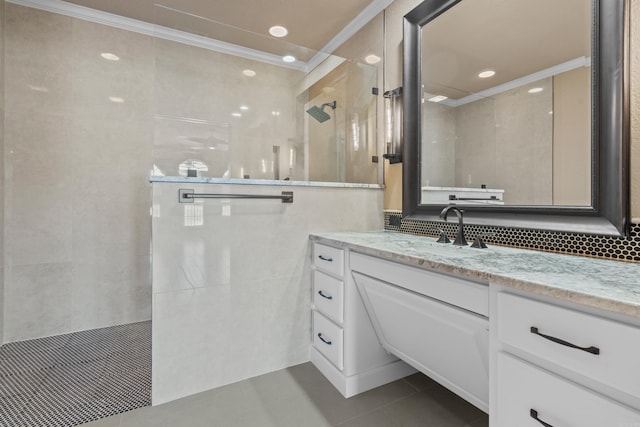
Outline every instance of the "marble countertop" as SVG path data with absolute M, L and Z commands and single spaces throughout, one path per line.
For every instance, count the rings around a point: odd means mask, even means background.
M 318 233 L 311 236 L 314 241 L 340 247 L 349 248 L 358 252 L 424 268 L 431 269 L 484 283 L 493 283 L 621 314 L 640 318 L 640 264 L 542 252 L 498 246 L 491 246 L 485 250 L 436 243 L 435 238 L 407 234 L 390 231 L 360 232 Z

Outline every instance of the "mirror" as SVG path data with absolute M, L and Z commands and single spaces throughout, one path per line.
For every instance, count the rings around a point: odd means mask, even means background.
M 434 220 L 444 206 L 451 203 L 466 206 L 466 223 L 624 236 L 627 232 L 628 192 L 628 120 L 627 3 L 623 0 L 568 0 L 560 2 L 553 0 L 426 0 L 404 17 L 404 123 L 403 216 Z

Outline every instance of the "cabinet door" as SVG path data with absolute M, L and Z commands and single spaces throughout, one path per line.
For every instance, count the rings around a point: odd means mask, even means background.
M 380 341 L 387 350 L 483 410 L 488 411 L 489 384 L 488 379 L 488 319 L 483 317 L 376 279 L 354 272 L 353 276 L 362 295 L 366 307 Z
M 594 427 L 635 426 L 640 425 L 640 413 L 635 411 L 596 393 L 505 353 L 499 352 L 497 358 L 497 425 L 501 427 L 539 427 L 546 425 L 553 427 Z

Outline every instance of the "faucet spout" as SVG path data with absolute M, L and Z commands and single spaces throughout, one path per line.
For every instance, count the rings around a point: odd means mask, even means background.
M 463 246 L 467 246 L 468 244 L 464 235 L 464 231 L 463 216 L 464 211 L 460 209 L 454 205 L 448 205 L 440 213 L 439 217 L 446 221 L 448 215 L 450 211 L 454 212 L 458 218 L 458 228 L 456 238 L 453 243 L 454 245 Z

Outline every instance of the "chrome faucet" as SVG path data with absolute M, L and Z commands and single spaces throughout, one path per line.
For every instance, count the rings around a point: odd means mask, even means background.
M 469 245 L 465 238 L 464 234 L 463 213 L 465 212 L 454 205 L 448 205 L 440 213 L 439 217 L 446 221 L 449 211 L 455 212 L 458 218 L 458 228 L 456 237 L 453 243 L 454 245 L 465 246 Z

